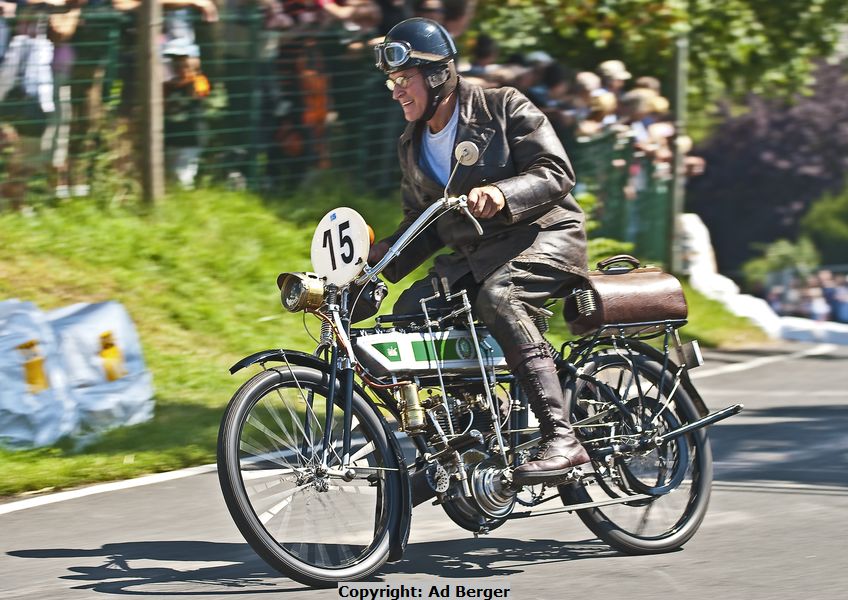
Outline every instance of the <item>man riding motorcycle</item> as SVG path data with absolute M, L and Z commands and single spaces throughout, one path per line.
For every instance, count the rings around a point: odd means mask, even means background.
M 587 273 L 586 239 L 583 212 L 569 193 L 574 185 L 574 174 L 567 155 L 547 118 L 515 88 L 482 89 L 459 78 L 456 68 L 457 49 L 451 37 L 441 25 L 428 19 L 412 18 L 397 24 L 375 48 L 376 66 L 389 76 L 386 83 L 409 123 L 399 140 L 404 218 L 394 234 L 372 246 L 368 261 L 373 265 L 428 206 L 443 195 L 454 162 L 453 149 L 458 142 L 471 141 L 480 149 L 479 159 L 473 166 L 460 166 L 448 192 L 453 195 L 467 194 L 470 212 L 481 221 L 482 237 L 462 214 L 452 211 L 414 240 L 383 273 L 392 282 L 398 281 L 445 245 L 454 252 L 437 256 L 431 275 L 413 285 L 400 296 L 393 309 L 394 314 L 420 313 L 420 299 L 432 295 L 431 279 L 434 275 L 454 288 L 465 288 L 471 294 L 475 311 L 505 352 L 507 363 L 519 381 L 539 422 L 543 441 L 535 459 L 519 466 L 512 475 L 516 485 L 530 485 L 561 477 L 573 467 L 590 461 L 586 452 L 574 436 L 551 352 L 533 318 L 546 300 L 569 293 Z

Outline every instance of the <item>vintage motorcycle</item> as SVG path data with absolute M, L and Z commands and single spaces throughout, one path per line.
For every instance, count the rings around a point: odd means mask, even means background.
M 466 198 L 445 195 L 423 212 L 375 267 L 368 267 L 369 229 L 362 217 L 350 208 L 333 209 L 319 223 L 312 241 L 313 273 L 283 273 L 278 280 L 284 309 L 310 313 L 321 320 L 321 334 L 314 354 L 278 348 L 255 353 L 232 366 L 231 374 L 256 363 L 263 369 L 237 390 L 223 416 L 218 443 L 218 470 L 221 488 L 232 517 L 248 543 L 270 566 L 304 584 L 324 587 L 369 576 L 387 562 L 400 560 L 409 535 L 413 506 L 432 498 L 457 525 L 476 534 L 487 533 L 513 519 L 551 513 L 576 513 L 593 533 L 616 550 L 632 554 L 661 553 L 679 548 L 694 535 L 706 513 L 712 482 L 711 453 L 705 427 L 742 410 L 739 404 L 710 414 L 687 373 L 702 362 L 696 343 L 682 344 L 677 331 L 687 320 L 658 313 L 639 320 L 611 321 L 606 314 L 582 336 L 553 350 L 575 430 L 592 459 L 556 481 L 522 487 L 512 484 L 512 469 L 533 457 L 540 438 L 525 397 L 507 367 L 502 350 L 483 325 L 475 321 L 467 292 L 434 288 L 433 296 L 422 301 L 420 314 L 379 316 L 374 327 L 356 329 L 351 324 L 375 314 L 386 289 L 377 276 L 414 238 L 447 211 L 460 210 L 483 232 L 466 207 Z M 573 319 L 602 314 L 604 296 L 589 285 L 564 299 Z M 479 151 L 465 141 L 456 147 L 457 166 L 475 164 Z M 621 257 L 606 269 L 608 273 L 632 271 L 632 257 Z M 543 332 L 551 312 L 542 307 L 535 315 Z M 662 339 L 661 350 L 645 342 L 648 338 Z

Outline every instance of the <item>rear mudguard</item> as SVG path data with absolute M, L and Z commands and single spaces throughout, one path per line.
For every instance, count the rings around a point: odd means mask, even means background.
M 384 430 L 398 466 L 401 479 L 401 505 L 400 515 L 394 530 L 391 534 L 391 548 L 389 554 L 388 562 L 395 562 L 401 559 L 408 541 L 411 525 L 412 503 L 411 483 L 403 452 L 394 433 L 382 413 L 372 405 L 372 407 Z M 234 374 L 240 370 L 257 363 L 263 365 L 268 362 L 280 362 L 323 370 L 328 370 L 329 366 L 327 362 L 313 355 L 298 351 L 278 349 L 271 349 L 255 353 L 239 361 L 230 368 L 230 373 Z M 361 386 L 354 384 L 354 391 L 366 400 L 370 398 Z
M 709 411 L 703 399 L 693 384 L 688 374 L 688 370 L 684 370 L 680 376 L 682 386 L 692 400 L 699 415 L 702 418 L 708 415 Z M 633 340 L 628 340 L 628 346 L 635 352 L 646 356 L 662 364 L 665 359 L 665 354 L 658 349 L 644 342 Z M 668 359 L 669 369 L 674 373 L 679 372 L 679 367 L 670 356 Z

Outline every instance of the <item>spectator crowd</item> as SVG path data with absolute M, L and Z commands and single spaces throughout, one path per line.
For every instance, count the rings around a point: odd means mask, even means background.
M 279 184 L 281 166 L 292 159 L 302 159 L 304 170 L 328 168 L 332 163 L 328 129 L 336 122 L 357 122 L 355 113 L 373 100 L 352 104 L 343 99 L 350 79 L 378 76 L 369 63 L 370 45 L 381 39 L 394 24 L 415 15 L 440 21 L 460 42 L 474 15 L 477 0 L 162 0 L 164 15 L 161 42 L 167 168 L 170 178 L 186 189 L 193 187 L 207 157 L 215 154 L 231 179 L 244 180 L 257 162 L 253 153 L 260 149 L 267 179 Z M 105 99 L 112 101 L 113 127 L 132 146 L 137 122 L 137 15 L 141 0 L 0 0 L 0 197 L 14 208 L 22 208 L 28 180 L 36 173 L 47 173 L 48 187 L 58 199 L 89 195 L 93 158 L 104 143 Z M 591 71 L 574 71 L 543 51 L 502 57 L 495 40 L 483 33 L 469 43 L 473 51 L 458 64 L 461 75 L 483 86 L 515 85 L 550 117 L 568 150 L 576 141 L 609 134 L 625 137 L 662 172 L 669 172 L 675 130 L 660 80 L 648 75 L 634 76 L 621 60 L 606 60 Z M 645 184 L 638 170 L 631 173 L 626 193 L 632 198 Z M 211 131 L 209 116 L 211 105 L 216 105 L 224 127 Z M 702 160 L 689 156 L 686 167 L 690 176 L 704 170 Z M 334 31 L 332 51 L 320 32 Z M 373 98 L 382 93 L 386 108 L 392 105 L 384 89 L 375 89 Z M 685 153 L 690 145 L 686 138 L 676 142 Z
M 781 316 L 793 316 L 807 318 L 819 321 L 834 321 L 848 324 L 848 276 L 844 273 L 835 273 L 828 269 L 821 269 L 817 273 L 803 277 L 790 273 L 781 274 L 775 278 L 779 280 L 768 286 L 766 292 L 766 299 L 773 310 Z

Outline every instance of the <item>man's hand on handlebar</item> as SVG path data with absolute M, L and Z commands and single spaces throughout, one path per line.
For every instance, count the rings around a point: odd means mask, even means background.
M 386 255 L 391 246 L 386 241 L 379 241 L 370 247 L 368 258 L 368 264 L 373 267 Z
M 475 188 L 470 191 L 467 197 L 468 208 L 475 217 L 487 219 L 496 215 L 505 205 L 505 198 L 500 189 L 495 186 L 489 185 L 481 187 Z

